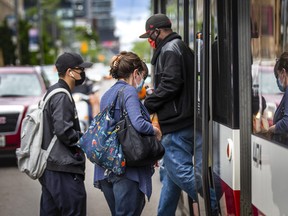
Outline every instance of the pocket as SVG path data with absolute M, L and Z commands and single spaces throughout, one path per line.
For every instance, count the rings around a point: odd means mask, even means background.
M 80 174 L 74 174 L 73 172 L 72 176 L 74 181 L 79 183 L 83 183 L 84 181 L 84 176 Z
M 161 110 L 158 113 L 157 111 L 158 119 L 161 121 L 165 120 L 170 119 L 178 115 L 178 110 L 175 102 L 174 100 L 171 102 L 169 102 L 163 105 Z

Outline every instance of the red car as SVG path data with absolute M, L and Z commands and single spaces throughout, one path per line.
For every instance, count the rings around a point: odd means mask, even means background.
M 22 121 L 26 114 L 36 108 L 39 101 L 42 97 L 46 90 L 49 85 L 49 81 L 45 77 L 45 75 L 35 68 L 30 66 L 31 67 L 0 67 L 0 158 L 7 157 L 16 157 L 15 152 L 16 148 L 20 147 L 20 137 L 21 127 Z

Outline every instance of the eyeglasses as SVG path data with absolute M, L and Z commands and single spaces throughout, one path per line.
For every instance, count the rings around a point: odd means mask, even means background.
M 70 69 L 72 70 L 78 74 L 82 74 L 81 73 L 85 72 L 85 68 L 79 67 L 81 68 L 74 68 Z M 78 72 L 74 70 L 80 70 L 82 72 Z

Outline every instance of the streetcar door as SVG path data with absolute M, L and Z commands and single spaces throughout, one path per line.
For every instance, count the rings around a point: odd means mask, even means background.
M 211 74 L 212 90 L 211 94 L 212 98 L 211 104 L 212 114 L 212 128 L 211 132 L 212 138 L 213 166 L 212 170 L 216 193 L 222 215 L 240 215 L 240 141 L 239 136 L 240 132 L 239 121 L 239 107 L 238 56 L 237 35 L 238 31 L 237 26 L 237 2 L 225 0 L 223 1 L 215 1 L 215 11 L 211 25 L 211 29 L 215 29 L 215 36 L 211 39 L 212 43 L 211 48 Z
M 226 44 L 226 38 L 230 39 L 230 35 L 222 34 L 220 40 L 218 40 L 220 28 L 221 28 L 218 23 L 217 11 L 220 3 L 215 0 L 210 1 L 206 0 L 202 1 L 195 1 L 194 10 L 194 36 L 195 40 L 194 44 L 195 56 L 195 88 L 194 102 L 195 130 L 200 133 L 203 140 L 202 147 L 202 154 L 197 153 L 197 149 L 195 149 L 194 161 L 202 160 L 202 170 L 195 169 L 195 173 L 196 178 L 201 176 L 201 183 L 202 191 L 198 191 L 198 201 L 199 213 L 202 215 L 218 215 L 221 209 L 218 203 L 219 199 L 216 184 L 214 184 L 212 164 L 212 144 L 213 139 L 212 134 L 213 130 L 213 126 L 212 122 L 213 118 L 213 108 L 214 104 L 212 95 L 215 91 L 213 87 L 217 86 L 217 95 L 221 95 L 227 100 L 228 98 L 230 104 L 231 100 L 235 100 L 234 96 L 234 92 L 230 85 L 232 79 L 231 72 L 225 73 L 230 66 L 226 64 L 233 61 L 233 56 L 230 52 L 230 47 L 225 47 L 225 56 L 227 59 L 218 63 L 218 51 L 219 51 L 217 42 L 219 41 L 223 49 Z M 234 112 L 231 112 L 231 107 L 226 105 L 227 101 L 219 101 L 220 106 L 224 108 L 221 113 L 225 113 L 229 117 L 225 117 L 234 122 Z M 219 83 L 213 83 L 214 78 L 213 75 L 214 70 L 218 68 L 219 64 L 223 70 L 223 71 L 218 78 Z M 216 57 L 216 62 L 213 62 L 213 57 Z M 223 26 L 227 26 L 226 21 Z M 221 82 L 221 78 L 225 78 Z M 228 82 L 227 86 L 225 82 Z

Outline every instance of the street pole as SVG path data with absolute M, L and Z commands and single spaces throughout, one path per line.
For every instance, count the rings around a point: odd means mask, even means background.
M 40 57 L 40 65 L 43 65 L 44 63 L 44 55 L 43 48 L 42 31 L 42 13 L 41 0 L 37 0 L 38 16 L 38 33 L 39 41 Z
M 15 52 L 16 56 L 16 65 L 19 65 L 21 62 L 21 49 L 20 42 L 19 25 L 19 21 L 18 4 L 18 0 L 14 0 L 14 6 L 15 22 L 15 26 L 16 42 L 16 54 Z

